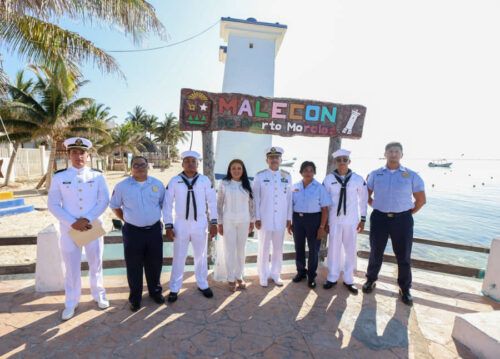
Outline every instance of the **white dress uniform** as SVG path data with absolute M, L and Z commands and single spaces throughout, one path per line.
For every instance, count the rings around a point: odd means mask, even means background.
M 207 279 L 208 272 L 207 259 L 207 206 L 211 224 L 217 224 L 217 212 L 216 193 L 208 177 L 200 174 L 190 179 L 182 173 L 171 179 L 166 189 L 163 210 L 164 222 L 167 229 L 172 223 L 175 236 L 170 288 L 171 292 L 177 293 L 182 287 L 184 268 L 190 240 L 193 248 L 196 280 L 199 288 L 203 290 L 209 287 Z M 191 184 L 195 181 L 192 192 L 189 192 L 185 180 Z M 175 207 L 175 220 L 172 212 Z
M 277 283 L 281 282 L 280 276 L 282 264 L 283 244 L 287 220 L 292 220 L 292 193 L 291 189 L 292 181 L 289 173 L 282 170 L 274 171 L 267 169 L 257 173 L 254 179 L 253 186 L 253 191 L 255 207 L 255 221 L 261 220 L 261 228 L 259 231 L 259 245 L 257 263 L 260 282 L 262 286 L 268 286 L 268 279 L 272 279 Z M 272 252 L 271 265 L 269 264 L 270 244 L 272 243 Z
M 334 174 L 328 174 L 325 178 L 323 184 L 330 195 L 332 200 L 332 204 L 329 209 L 329 237 L 327 261 L 328 271 L 328 275 L 327 280 L 331 282 L 337 282 L 341 271 L 344 272 L 343 280 L 345 284 L 354 284 L 354 271 L 356 268 L 356 249 L 357 227 L 361 218 L 366 218 L 367 211 L 368 193 L 366 183 L 363 178 L 351 171 L 343 178 L 338 175 L 344 182 L 346 177 L 350 176 L 346 185 L 346 191 L 345 198 L 339 207 L 339 203 L 341 196 L 341 185 Z M 342 263 L 342 249 L 344 252 L 344 263 Z
M 72 224 L 80 218 L 85 218 L 90 222 L 97 220 L 102 221 L 100 217 L 107 208 L 109 201 L 109 191 L 104 177 L 100 171 L 84 167 L 80 169 L 70 168 L 57 172 L 53 177 L 48 196 L 48 209 L 60 222 L 62 256 L 65 264 L 65 302 L 66 308 L 75 308 L 79 302 L 81 291 L 81 260 L 82 250 L 74 243 L 69 234 Z M 102 236 L 84 246 L 89 266 L 89 277 L 92 297 L 98 302 L 106 300 L 103 284 L 102 260 L 104 244 Z

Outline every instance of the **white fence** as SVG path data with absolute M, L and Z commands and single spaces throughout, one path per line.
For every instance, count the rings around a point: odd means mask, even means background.
M 45 150 L 44 146 L 34 149 L 28 148 L 18 148 L 11 177 L 11 181 L 15 181 L 17 179 L 34 179 L 39 178 L 46 172 L 49 160 L 50 151 Z M 0 147 L 0 158 L 3 159 L 2 172 L 5 177 L 7 168 L 11 153 L 14 147 L 10 146 L 8 148 Z

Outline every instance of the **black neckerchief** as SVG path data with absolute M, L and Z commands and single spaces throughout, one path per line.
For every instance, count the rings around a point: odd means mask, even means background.
M 343 181 L 340 175 L 336 169 L 333 174 L 341 186 L 340 194 L 337 211 L 337 216 L 339 216 L 341 211 L 342 206 L 344 215 L 346 215 L 346 187 L 351 177 L 352 173 L 353 172 L 349 169 Z
M 194 192 L 193 187 L 199 177 L 199 175 L 197 172 L 193 178 L 192 179 L 191 183 L 189 183 L 188 179 L 184 173 L 183 171 L 180 175 L 181 178 L 188 188 L 186 203 L 186 212 L 185 217 L 187 221 L 189 216 L 190 202 L 190 196 L 192 197 L 194 214 L 194 220 L 197 221 L 197 210 Z

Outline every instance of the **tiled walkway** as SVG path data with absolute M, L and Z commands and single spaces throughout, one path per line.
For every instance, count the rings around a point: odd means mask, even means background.
M 242 358 L 246 357 L 295 358 L 437 358 L 471 357 L 467 350 L 450 338 L 454 319 L 457 314 L 500 309 L 500 305 L 483 297 L 480 293 L 480 281 L 415 270 L 413 290 L 415 304 L 413 308 L 407 307 L 398 300 L 394 265 L 385 265 L 374 294 L 353 296 L 341 285 L 328 291 L 320 287 L 327 273 L 323 267 L 320 271 L 317 290 L 310 290 L 304 282 L 298 284 L 290 282 L 295 270 L 292 266 L 285 267 L 285 286 L 280 288 L 270 285 L 267 289 L 259 287 L 255 272 L 249 271 L 251 283 L 245 291 L 230 293 L 223 283 L 212 283 L 216 298 L 206 299 L 197 291 L 192 273 L 186 274 L 186 283 L 177 302 L 172 305 L 156 305 L 145 296 L 143 302 L 144 307 L 137 313 L 129 312 L 127 301 L 128 291 L 125 276 L 106 277 L 105 282 L 112 308 L 105 311 L 98 310 L 89 294 L 87 277 L 83 281 L 85 289 L 76 316 L 66 323 L 60 321 L 64 293 L 35 293 L 33 280 L 4 280 L 0 282 L 0 357 L 67 358 L 143 357 L 162 358 Z M 358 272 L 356 282 L 362 284 L 364 272 Z M 168 273 L 161 279 L 167 293 Z M 360 259 L 358 266 L 363 271 L 366 267 L 366 262 Z

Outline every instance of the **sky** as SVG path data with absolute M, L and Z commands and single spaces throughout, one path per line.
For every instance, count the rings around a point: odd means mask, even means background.
M 361 104 L 367 107 L 363 137 L 359 140 L 343 140 L 343 146 L 353 151 L 353 157 L 380 157 L 387 142 L 395 140 L 403 142 L 405 157 L 416 158 L 475 158 L 500 158 L 500 120 L 496 108 L 500 94 L 500 20 L 500 1 L 424 0 L 411 2 L 398 0 L 301 1 L 253 0 L 194 0 L 170 1 L 151 1 L 168 32 L 167 42 L 152 36 L 138 46 L 118 30 L 105 25 L 80 23 L 63 20 L 60 25 L 84 36 L 105 50 L 117 50 L 153 47 L 180 41 L 204 30 L 224 16 L 243 19 L 253 17 L 260 21 L 277 22 L 289 26 L 276 60 L 275 97 L 302 98 L 349 104 Z M 161 118 L 167 113 L 179 114 L 180 88 L 186 87 L 221 92 L 224 67 L 218 60 L 218 45 L 224 45 L 217 25 L 199 37 L 179 45 L 157 51 L 133 53 L 113 53 L 126 77 L 126 81 L 115 75 L 103 74 L 89 63 L 83 69 L 84 76 L 91 81 L 80 93 L 108 106 L 121 122 L 134 106 L 139 105 Z M 284 147 L 290 157 L 294 156 L 293 147 L 309 153 L 327 152 L 328 140 L 324 138 L 274 138 L 273 143 Z M 7 53 L 0 47 L 6 71 L 11 76 L 26 65 L 19 57 Z M 200 135 L 195 134 L 194 148 L 200 148 Z

